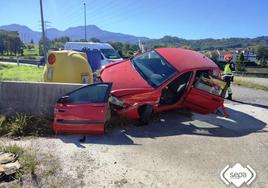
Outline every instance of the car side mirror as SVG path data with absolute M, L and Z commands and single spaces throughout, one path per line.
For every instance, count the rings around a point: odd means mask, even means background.
M 68 96 L 63 96 L 56 102 L 65 104 L 67 103 L 70 103 L 71 101 L 70 97 Z

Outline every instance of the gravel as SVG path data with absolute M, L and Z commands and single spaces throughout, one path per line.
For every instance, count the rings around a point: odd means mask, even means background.
M 252 183 L 252 187 L 268 187 L 268 130 L 267 126 L 268 120 L 268 92 L 233 86 L 234 99 L 240 102 L 226 101 L 226 108 L 230 114 L 230 118 L 224 118 L 215 114 L 203 115 L 193 113 L 191 117 L 174 112 L 161 114 L 149 125 L 144 127 L 137 127 L 130 125 L 123 127 L 116 127 L 103 136 L 88 136 L 85 143 L 78 142 L 81 136 L 63 135 L 47 138 L 26 138 L 19 141 L 12 141 L 25 147 L 33 148 L 38 152 L 51 154 L 54 159 L 58 159 L 59 167 L 55 175 L 61 182 L 58 187 L 177 187 L 227 187 L 220 179 L 220 173 L 226 165 L 232 166 L 239 162 L 242 166 L 250 165 L 257 172 L 257 179 Z M 4 143 L 12 142 L 8 139 L 4 139 Z

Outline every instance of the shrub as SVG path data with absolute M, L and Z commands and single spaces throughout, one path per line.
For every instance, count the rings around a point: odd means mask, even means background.
M 0 145 L 0 151 L 10 153 L 17 154 L 15 155 L 21 156 L 24 152 L 24 150 L 22 148 L 15 144 L 10 144 L 8 145 Z
M 21 157 L 19 160 L 21 162 L 23 169 L 24 173 L 29 173 L 34 174 L 36 169 L 37 163 L 37 159 L 36 155 L 32 152 L 25 152 Z
M 8 133 L 9 131 L 8 123 L 7 122 L 7 118 L 5 116 L 1 115 L 0 116 L 0 135 L 4 135 Z
M 28 127 L 31 123 L 31 117 L 27 116 L 26 115 L 17 113 L 14 119 L 10 121 L 8 126 L 10 127 L 10 133 L 14 136 L 20 136 L 25 135 L 27 129 L 28 129 L 27 125 Z
M 4 116 L 0 116 L 0 136 L 4 135 L 13 136 L 43 136 L 52 134 L 52 131 L 50 127 L 50 121 L 47 119 L 42 117 L 32 116 L 28 116 L 24 114 L 18 113 L 14 116 L 16 117 L 7 118 Z

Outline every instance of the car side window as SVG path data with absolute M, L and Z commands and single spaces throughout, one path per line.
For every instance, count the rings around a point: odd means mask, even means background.
M 102 103 L 107 101 L 108 99 L 110 89 L 110 85 L 108 84 L 96 84 L 94 85 L 90 85 L 79 89 L 73 92 L 69 93 L 69 99 L 71 103 Z
M 200 70 L 196 72 L 195 78 L 193 86 L 196 88 L 211 94 L 219 96 L 223 96 L 226 89 L 226 82 L 223 81 L 219 79 L 218 78 L 214 71 L 210 70 Z
M 192 76 L 192 72 L 187 72 L 185 73 L 184 73 L 178 77 L 166 86 L 162 91 L 160 99 L 160 104 L 165 105 L 169 105 L 174 104 L 179 101 L 184 94 L 188 86 Z

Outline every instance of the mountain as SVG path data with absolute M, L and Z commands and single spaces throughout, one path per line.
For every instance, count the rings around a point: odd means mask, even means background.
M 103 30 L 98 27 L 94 25 L 87 25 L 86 30 L 87 28 L 87 37 L 90 38 L 94 37 L 99 39 L 104 42 L 109 41 L 128 42 L 133 43 L 137 43 L 139 40 L 144 41 L 150 40 L 148 38 L 144 37 L 139 37 L 120 33 L 116 33 Z M 31 30 L 31 29 L 26 26 L 22 25 L 15 24 L 11 24 L 11 25 L 0 26 L 0 30 L 7 30 L 18 31 L 23 42 L 29 42 L 32 40 L 36 43 L 38 43 L 41 37 L 41 32 Z M 84 26 L 78 26 L 76 27 L 71 27 L 63 31 L 61 31 L 55 28 L 51 28 L 46 30 L 47 37 L 50 39 L 54 39 L 63 36 L 67 36 L 71 38 L 71 40 L 77 40 L 84 39 Z
M 87 29 L 87 37 L 90 38 L 94 37 L 99 39 L 104 42 L 109 41 L 128 42 L 132 43 L 136 43 L 140 40 L 144 43 L 147 48 L 151 48 L 164 46 L 171 47 L 188 47 L 197 50 L 212 50 L 216 49 L 237 48 L 244 48 L 256 45 L 268 46 L 268 36 L 262 36 L 254 38 L 233 38 L 213 39 L 211 38 L 195 40 L 188 40 L 174 36 L 165 36 L 159 39 L 151 39 L 144 37 L 138 37 L 131 35 L 106 31 L 101 29 L 94 25 L 88 25 L 86 29 Z M 47 36 L 50 39 L 54 39 L 63 36 L 67 36 L 71 38 L 71 40 L 77 40 L 84 39 L 84 26 L 78 26 L 76 27 L 71 27 L 63 31 L 61 31 L 55 28 L 51 28 L 46 30 Z M 23 42 L 29 42 L 32 40 L 36 43 L 38 43 L 41 37 L 41 32 L 34 31 L 26 26 L 15 24 L 10 25 L 0 26 L 0 30 L 12 30 L 18 31 Z
M 23 41 L 30 42 L 32 40 L 34 40 L 34 42 L 38 42 L 41 36 L 41 33 L 40 32 L 36 32 L 27 27 L 27 26 L 15 24 L 11 24 L 11 25 L 0 26 L 0 30 L 5 30 L 18 31 L 20 35 L 21 40 Z
M 217 49 L 236 48 L 246 48 L 248 47 L 257 45 L 268 46 L 268 36 L 262 36 L 254 38 L 232 38 L 214 39 L 210 38 L 206 39 L 192 40 L 188 40 L 180 38 L 173 36 L 164 36 L 163 38 L 157 39 L 152 39 L 147 41 L 146 44 L 147 47 L 161 47 L 159 46 L 166 47 L 164 46 L 173 47 L 188 47 L 197 50 L 213 50 Z

